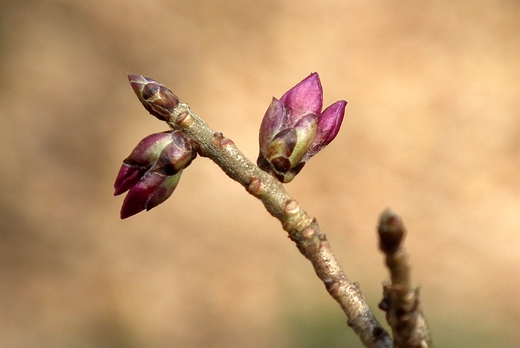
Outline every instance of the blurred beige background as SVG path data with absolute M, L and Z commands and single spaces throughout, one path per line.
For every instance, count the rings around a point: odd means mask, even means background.
M 1 169 L 0 175 L 0 347 L 361 347 L 360 341 L 348 331 L 345 317 L 275 220 L 237 184 L 229 180 L 209 159 L 198 159 L 185 172 L 174 196 L 160 207 L 124 221 L 118 220 L 122 197 L 113 198 L 113 182 L 122 161 L 143 136 L 167 129 L 140 106 L 125 77 L 128 72 L 150 76 L 167 85 L 218 131 L 233 139 L 249 158 L 256 160 L 258 127 L 272 96 L 278 97 L 312 71 L 320 72 L 327 105 L 341 98 L 350 102 L 339 138 L 311 161 L 288 189 L 310 214 L 317 216 L 349 278 L 358 282 L 380 319 L 381 282 L 386 276 L 374 231 L 379 212 L 389 205 L 402 215 L 409 231 L 407 243 L 413 262 L 414 281 L 422 287 L 422 300 L 437 347 L 520 347 L 520 63 L 520 1 L 337 1 L 214 1 L 119 0 L 3 1 L 0 6 Z

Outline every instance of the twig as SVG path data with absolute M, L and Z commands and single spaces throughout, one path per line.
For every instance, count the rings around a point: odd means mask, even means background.
M 269 213 L 281 222 L 284 230 L 288 232 L 290 239 L 295 242 L 299 250 L 312 264 L 317 275 L 321 279 L 330 295 L 338 302 L 348 318 L 348 323 L 360 337 L 366 347 L 380 348 L 393 346 L 392 339 L 375 318 L 357 284 L 348 280 L 334 256 L 325 235 L 321 230 L 315 219 L 310 217 L 297 202 L 286 191 L 281 183 L 265 172 L 261 170 L 244 156 L 229 138 L 224 137 L 221 133 L 212 131 L 206 123 L 185 104 L 179 103 L 170 114 L 167 122 L 172 128 L 181 130 L 191 137 L 198 146 L 198 151 L 201 156 L 210 158 L 232 179 L 240 183 L 252 195 L 261 200 Z
M 387 321 L 393 330 L 394 344 L 396 348 L 433 348 L 429 330 L 423 314 L 419 299 L 419 288 L 412 288 L 411 277 L 411 264 L 404 245 L 406 231 L 401 219 L 395 212 L 387 209 L 381 214 L 378 228 L 380 243 L 380 248 L 385 254 L 385 263 L 389 269 L 391 278 L 383 283 L 383 289 L 384 297 L 380 304 L 380 308 L 386 312 Z

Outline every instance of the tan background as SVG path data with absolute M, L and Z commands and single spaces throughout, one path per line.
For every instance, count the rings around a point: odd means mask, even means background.
M 279 226 L 256 201 L 207 159 L 199 159 L 186 171 L 172 199 L 156 209 L 121 222 L 118 217 L 122 197 L 112 198 L 112 185 L 121 162 L 142 137 L 166 128 L 141 107 L 125 79 L 128 72 L 147 75 L 167 85 L 213 127 L 233 139 L 249 158 L 256 159 L 258 125 L 273 95 L 278 97 L 312 71 L 320 72 L 327 105 L 339 99 L 348 100 L 347 115 L 338 139 L 311 161 L 288 189 L 312 215 L 317 217 L 351 280 L 359 281 L 375 312 L 381 295 L 381 282 L 386 276 L 374 231 L 379 212 L 388 205 L 401 213 L 410 232 L 407 242 L 413 261 L 414 281 L 422 286 L 423 303 L 438 347 L 519 347 L 520 315 L 520 2 L 511 0 L 437 1 L 433 3 L 412 1 L 139 1 L 5 1 L 0 4 L 0 143 L 0 347 L 361 347 L 359 341 L 349 333 L 341 312 Z

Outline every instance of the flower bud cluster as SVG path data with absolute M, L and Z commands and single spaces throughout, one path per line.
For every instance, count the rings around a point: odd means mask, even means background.
M 122 219 L 132 216 L 144 210 L 150 210 L 163 202 L 170 197 L 179 182 L 182 171 L 189 166 L 197 154 L 193 145 L 192 140 L 181 131 L 175 130 L 150 135 L 145 138 L 137 145 L 129 156 L 124 160 L 114 185 L 115 191 L 114 195 L 119 195 L 128 191 L 122 206 L 121 213 Z
M 279 100 L 274 97 L 261 122 L 259 140 L 260 150 L 257 162 L 258 166 L 263 170 L 270 173 L 283 183 L 290 182 L 301 170 L 308 160 L 331 142 L 338 133 L 343 119 L 347 102 L 342 100 L 336 102 L 322 111 L 323 101 L 323 91 L 319 77 L 317 73 L 313 73 L 285 93 Z
M 342 100 L 336 102 L 322 111 L 323 101 L 323 92 L 318 73 L 313 73 L 288 91 L 279 99 L 273 99 L 261 123 L 259 140 L 260 148 L 257 164 L 263 170 L 271 174 L 284 183 L 290 182 L 300 171 L 308 160 L 332 141 L 338 133 L 343 119 L 347 102 Z M 128 191 L 121 208 L 121 219 L 127 218 L 144 210 L 150 210 L 168 199 L 175 189 L 183 172 L 197 156 L 197 146 L 190 137 L 180 130 L 172 130 L 165 132 L 153 134 L 143 139 L 123 162 L 114 185 L 115 190 L 114 195 L 119 195 Z M 163 121 L 169 122 L 174 109 L 179 105 L 179 99 L 166 87 L 152 79 L 142 76 L 128 74 L 131 86 L 144 107 L 154 116 Z

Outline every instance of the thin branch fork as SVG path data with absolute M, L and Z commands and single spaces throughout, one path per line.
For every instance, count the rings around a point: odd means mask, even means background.
M 132 87 L 147 110 L 153 115 L 161 120 L 166 121 L 173 130 L 180 130 L 193 141 L 193 146 L 200 156 L 210 158 L 232 179 L 238 182 L 252 195 L 261 201 L 269 213 L 280 221 L 284 229 L 300 251 L 312 264 L 317 275 L 321 279 L 330 295 L 337 301 L 347 316 L 348 322 L 367 348 L 433 348 L 432 343 L 419 301 L 419 291 L 411 286 L 410 263 L 404 247 L 405 228 L 400 218 L 393 211 L 385 210 L 381 215 L 378 229 L 380 241 L 380 248 L 385 254 L 385 261 L 392 277 L 384 283 L 384 297 L 379 307 L 387 313 L 387 320 L 392 329 L 394 340 L 375 318 L 357 284 L 348 280 L 334 255 L 325 235 L 321 230 L 315 218 L 309 216 L 296 200 L 289 195 L 280 181 L 262 170 L 245 157 L 232 141 L 219 132 L 215 132 L 196 114 L 186 104 L 180 103 L 177 97 L 167 88 L 153 80 L 135 75 L 129 75 Z

